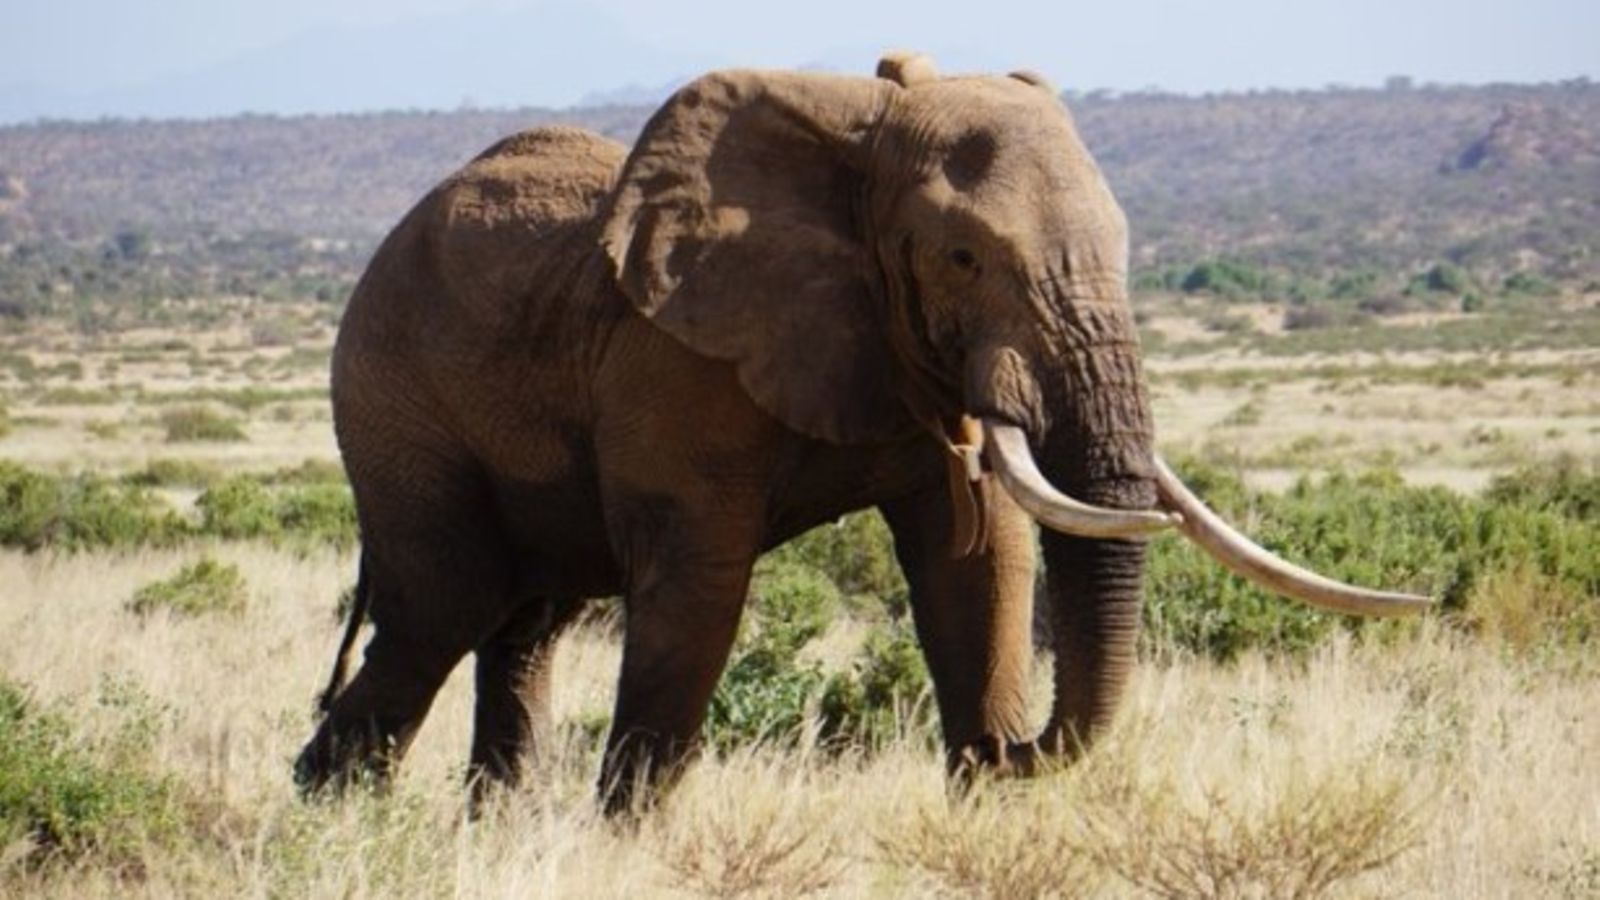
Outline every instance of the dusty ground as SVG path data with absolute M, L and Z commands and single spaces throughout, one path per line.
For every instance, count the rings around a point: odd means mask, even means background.
M 1574 350 L 1471 354 L 1445 352 L 1272 356 L 1226 348 L 1211 352 L 1148 356 L 1160 442 L 1166 454 L 1197 453 L 1236 465 L 1260 485 L 1279 486 L 1303 472 L 1342 466 L 1393 465 L 1413 481 L 1476 490 L 1495 474 L 1528 462 L 1569 454 L 1585 460 L 1600 457 L 1600 347 Z M 254 346 L 248 328 L 234 321 L 180 336 L 151 331 L 87 340 L 57 330 L 0 339 L 0 351 L 27 356 L 36 370 L 29 378 L 0 366 L 0 383 L 13 427 L 0 440 L 0 457 L 39 467 L 125 471 L 162 458 L 195 461 L 233 470 L 265 470 L 336 457 L 324 392 L 331 327 L 307 314 L 296 345 Z M 163 410 L 199 404 L 240 423 L 244 441 L 170 441 L 160 419 Z M 1145 324 L 1146 330 L 1190 337 L 1207 333 L 1194 319 L 1167 315 Z M 1270 335 L 1279 312 L 1263 307 L 1244 309 L 1258 331 Z M 1399 317 L 1391 327 L 1427 328 L 1439 314 Z

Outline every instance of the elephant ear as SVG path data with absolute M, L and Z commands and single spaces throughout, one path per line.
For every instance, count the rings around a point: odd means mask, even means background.
M 626 163 L 601 235 L 620 287 L 641 314 L 700 354 L 732 362 L 746 391 L 763 409 L 795 431 L 832 442 L 857 443 L 887 439 L 913 426 L 896 391 L 895 365 L 875 307 L 875 272 L 854 211 L 864 187 L 867 144 L 893 87 L 879 80 L 803 74 L 736 71 L 708 75 L 682 88 L 651 118 Z

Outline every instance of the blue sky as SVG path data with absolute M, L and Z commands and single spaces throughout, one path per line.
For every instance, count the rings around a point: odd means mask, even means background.
M 870 0 L 817 0 L 772 4 L 749 0 L 590 0 L 0 0 L 0 122 L 49 117 L 216 115 L 247 111 L 287 113 L 492 105 L 568 105 L 631 85 L 652 88 L 718 65 L 817 66 L 866 73 L 884 47 L 931 50 L 943 70 L 1035 68 L 1069 89 L 1160 87 L 1185 92 L 1338 84 L 1377 85 L 1390 75 L 1407 74 L 1419 82 L 1472 83 L 1600 77 L 1600 0 L 1118 0 L 1090 3 L 983 0 L 874 3 Z

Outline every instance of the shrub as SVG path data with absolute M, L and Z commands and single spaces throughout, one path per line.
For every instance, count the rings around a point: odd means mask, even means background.
M 1291 307 L 1285 313 L 1283 319 L 1283 328 L 1287 331 L 1301 331 L 1331 327 L 1336 324 L 1338 317 L 1330 307 L 1316 304 Z
M 754 596 L 746 626 L 709 709 L 708 730 L 714 743 L 726 747 L 753 739 L 792 741 L 802 734 L 824 680 L 819 664 L 798 659 L 800 651 L 826 629 L 838 604 L 838 588 L 820 572 L 802 564 L 780 561 L 764 564 L 752 592 Z
M 358 537 L 358 528 L 352 496 L 342 482 L 335 484 L 314 484 L 280 490 L 277 495 L 276 511 L 278 532 L 301 541 L 329 544 L 344 548 L 353 547 Z
M 1466 294 L 1471 288 L 1471 279 L 1463 269 L 1448 263 L 1437 263 L 1428 270 L 1422 282 L 1428 291 L 1459 295 Z
M 122 476 L 121 481 L 126 484 L 148 487 L 179 486 L 205 487 L 218 480 L 219 475 L 215 467 L 198 461 L 164 458 L 150 461 L 141 469 Z
M 821 722 L 820 737 L 833 747 L 859 746 L 874 750 L 882 748 L 905 732 L 922 732 L 925 737 L 932 738 L 933 709 L 929 701 L 930 683 L 923 656 L 911 628 L 898 624 L 876 628 L 869 634 L 859 658 L 849 670 L 830 676 L 820 702 Z
M 1331 297 L 1337 299 L 1359 299 L 1369 295 L 1377 290 L 1380 280 L 1379 274 L 1371 270 L 1360 270 L 1358 271 L 1341 273 L 1334 277 L 1329 286 L 1328 292 Z
M 276 506 L 269 490 L 256 479 L 246 476 L 237 476 L 226 480 L 204 491 L 196 500 L 196 507 L 201 515 L 201 530 L 204 534 L 229 539 L 276 537 L 280 532 Z
M 183 831 L 177 792 L 170 780 L 150 774 L 136 746 L 127 751 L 93 755 L 59 715 L 39 707 L 20 685 L 0 678 L 0 844 L 9 854 L 22 847 L 26 860 L 40 865 L 56 860 L 73 862 L 92 855 L 116 864 L 136 864 L 139 849 L 148 843 L 169 840 Z
M 1271 280 L 1268 274 L 1247 264 L 1228 260 L 1212 260 L 1197 264 L 1184 276 L 1179 286 L 1185 293 L 1207 292 L 1230 298 L 1238 298 L 1248 295 L 1260 295 L 1271 288 Z
M 248 592 L 244 578 L 236 565 L 220 563 L 208 556 L 180 569 L 171 577 L 144 585 L 125 603 L 125 610 L 140 616 L 148 616 L 164 610 L 173 616 L 190 617 L 218 613 L 236 615 L 244 611 L 248 602 Z
M 236 476 L 208 488 L 195 502 L 201 516 L 200 531 L 205 535 L 231 539 L 290 540 L 347 547 L 354 545 L 358 531 L 353 501 L 349 491 L 343 484 L 317 483 L 273 489 L 254 476 Z
M 1360 300 L 1357 304 L 1357 310 L 1376 316 L 1383 316 L 1400 315 L 1410 311 L 1412 307 L 1411 301 L 1405 295 L 1385 294 L 1378 294 Z
M 745 626 L 711 705 L 706 732 L 713 745 L 726 748 L 755 739 L 791 743 L 804 737 L 809 723 L 820 721 L 820 737 L 831 747 L 881 748 L 908 727 L 919 728 L 931 724 L 927 673 L 912 631 L 903 625 L 877 626 L 867 635 L 860 654 L 845 670 L 828 675 L 817 660 L 805 658 L 804 651 L 831 626 L 843 600 L 838 584 L 820 568 L 795 561 L 792 555 L 770 554 L 759 564 Z M 853 559 L 840 575 L 861 574 Z
M 191 442 L 231 442 L 245 440 L 246 436 L 239 423 L 220 414 L 208 406 L 193 405 L 171 408 L 161 412 L 159 419 L 168 443 Z
M 185 532 L 185 524 L 172 510 L 141 486 L 114 483 L 94 475 L 58 478 L 35 472 L 13 463 L 0 461 L 0 544 L 34 550 L 50 545 L 72 550 L 93 547 L 170 543 Z
M 847 598 L 869 597 L 891 602 L 903 600 L 907 589 L 894 554 L 892 537 L 886 524 L 876 512 L 858 512 L 844 517 L 836 523 L 819 526 L 772 551 L 766 558 L 775 563 L 790 562 L 804 565 L 826 574 Z
M 1547 465 L 1529 467 L 1495 478 L 1483 494 L 1487 501 L 1500 504 L 1513 504 L 1556 511 L 1568 517 L 1581 520 L 1593 520 L 1600 517 L 1600 470 L 1592 464 L 1586 466 L 1573 456 L 1563 456 Z
M 1381 470 L 1357 476 L 1335 472 L 1319 483 L 1304 478 L 1284 494 L 1253 494 L 1222 470 L 1185 463 L 1186 480 L 1229 520 L 1248 523 L 1257 542 L 1293 561 L 1347 582 L 1412 590 L 1443 597 L 1445 609 L 1471 613 L 1472 598 L 1488 596 L 1477 585 L 1501 572 L 1525 570 L 1556 602 L 1549 607 L 1569 611 L 1572 597 L 1587 598 L 1590 616 L 1600 590 L 1600 521 L 1582 512 L 1594 482 L 1578 476 L 1544 481 L 1545 476 L 1529 473 L 1508 478 L 1483 497 L 1464 496 L 1439 487 L 1408 487 L 1395 473 Z M 1336 626 L 1358 630 L 1378 626 L 1317 612 L 1270 595 L 1231 575 L 1186 542 L 1168 538 L 1152 542 L 1145 609 L 1146 649 L 1174 648 L 1225 660 L 1248 648 L 1298 655 L 1315 646 Z M 1570 508 L 1550 498 L 1571 496 Z
M 1397 858 L 1421 844 L 1430 824 L 1430 807 L 1407 779 L 1373 768 L 1318 777 L 1238 797 L 1214 790 L 1191 800 L 1175 783 L 1113 784 L 1095 787 L 1117 792 L 1097 802 L 1097 815 L 1083 817 L 1080 853 L 1148 896 L 1167 898 L 1306 897 L 1346 895 L 1349 883 L 1392 864 Z
M 1503 280 L 1502 288 L 1506 293 L 1542 297 L 1553 296 L 1558 293 L 1556 286 L 1544 278 L 1534 273 L 1523 271 L 1518 271 L 1512 273 Z

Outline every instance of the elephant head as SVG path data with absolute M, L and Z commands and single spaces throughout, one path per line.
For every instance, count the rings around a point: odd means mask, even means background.
M 643 314 L 698 352 L 733 362 L 746 391 L 771 415 L 801 433 L 842 444 L 887 441 L 923 429 L 946 439 L 956 421 L 981 421 L 986 466 L 1018 504 L 1047 526 L 1043 541 L 1058 636 L 1055 708 L 1041 743 L 1068 752 L 1110 718 L 1134 658 L 1146 533 L 1175 524 L 1226 564 L 1289 595 L 1352 612 L 1410 611 L 1426 600 L 1351 588 L 1302 571 L 1252 545 L 1200 505 L 1153 453 L 1154 431 L 1127 291 L 1128 229 L 1123 213 L 1053 90 L 1038 76 L 939 78 L 923 56 L 890 56 L 874 78 L 750 71 L 709 74 L 682 89 L 650 120 L 627 163 L 604 225 L 603 241 L 624 292 Z

